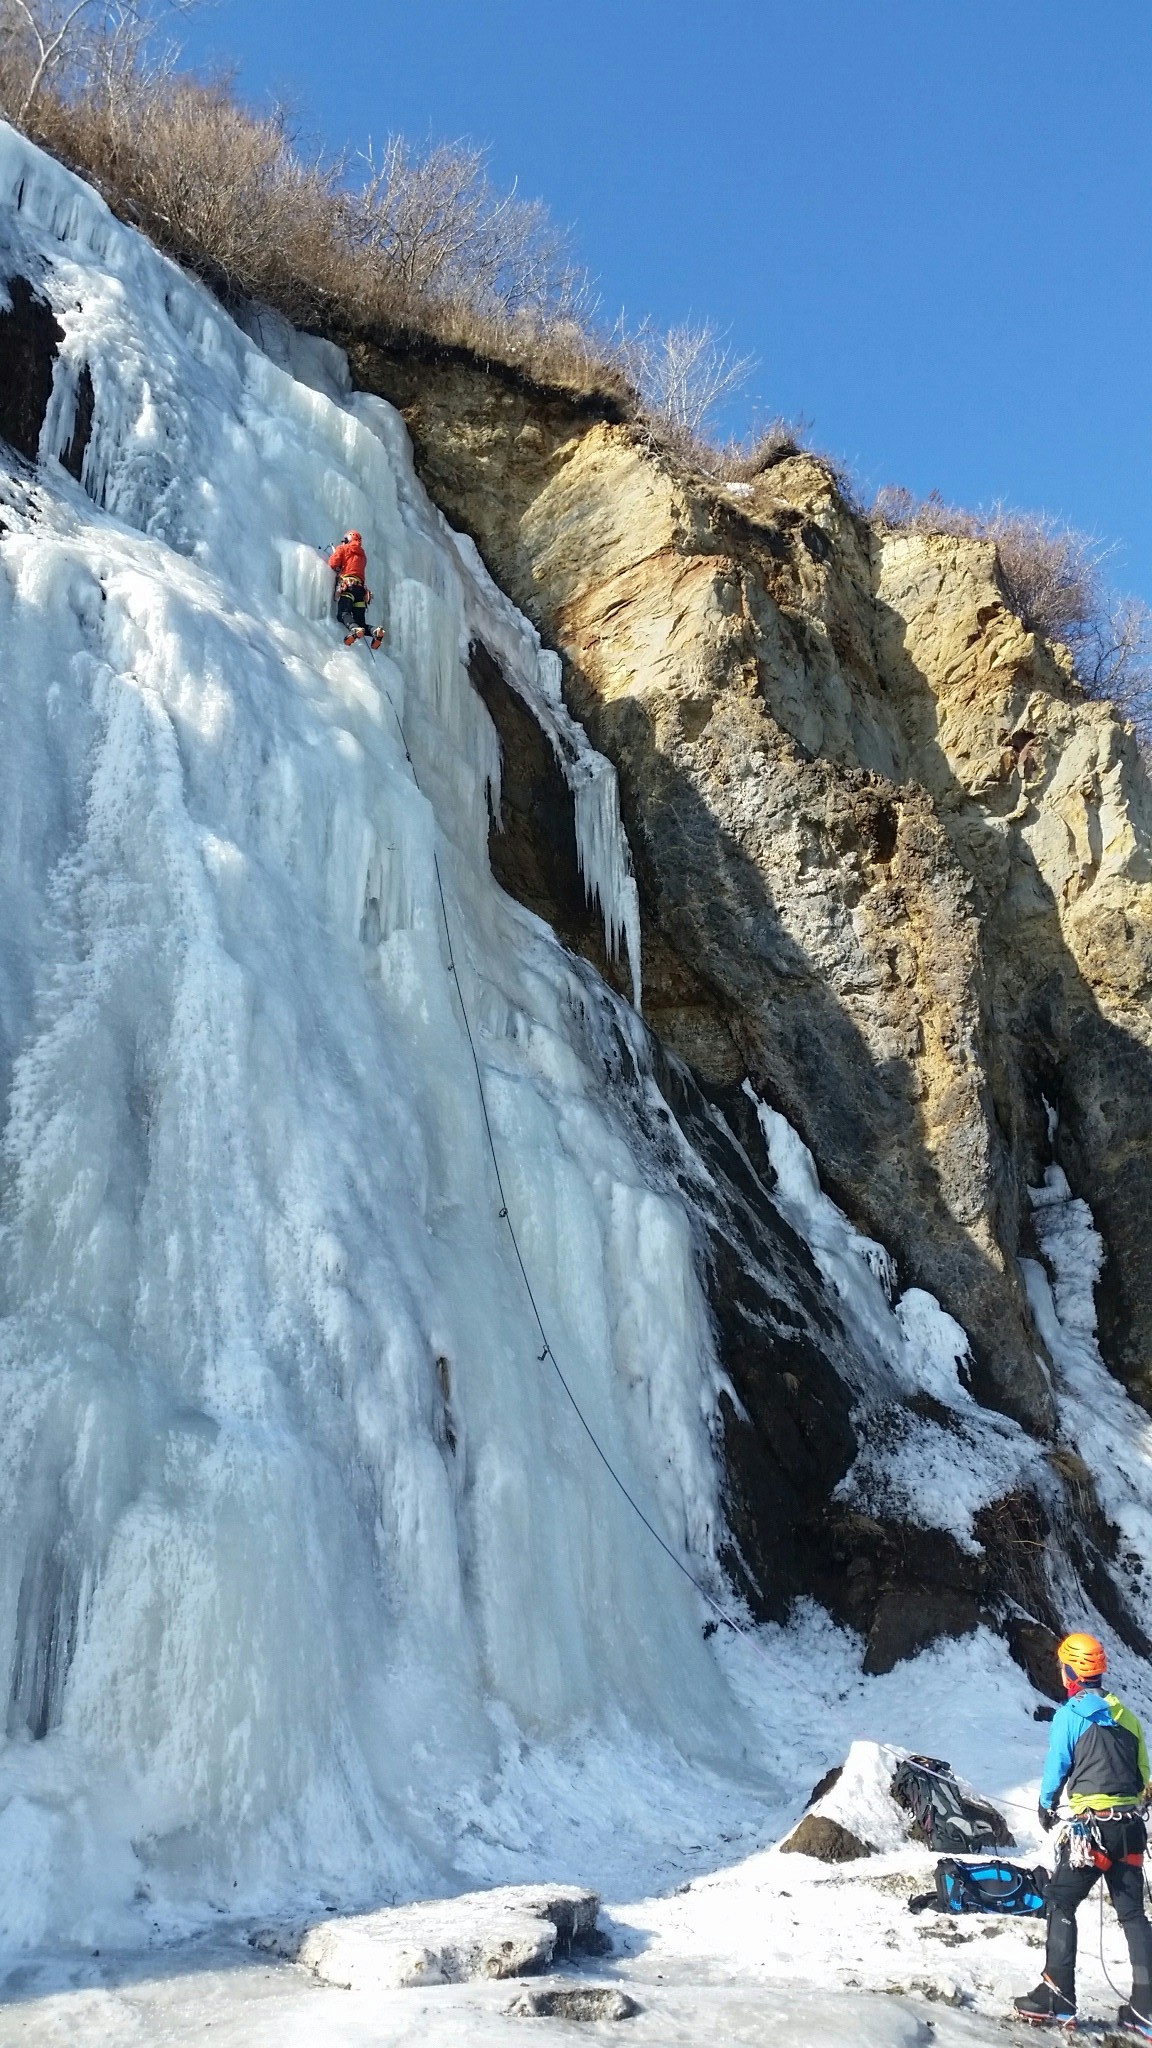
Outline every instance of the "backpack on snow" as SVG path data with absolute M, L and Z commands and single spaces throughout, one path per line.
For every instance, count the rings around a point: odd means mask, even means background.
M 1030 1870 L 1005 1861 L 966 1864 L 951 1858 L 943 1858 L 936 1865 L 934 1891 L 908 1899 L 909 1911 L 918 1912 L 928 1908 L 952 1914 L 971 1912 L 1034 1916 L 1045 1912 L 1047 1872 L 1042 1868 Z
M 892 1797 L 912 1816 L 911 1837 L 929 1847 L 946 1852 L 970 1851 L 1012 1845 L 1013 1839 L 999 1815 L 992 1808 L 963 1797 L 947 1762 L 935 1758 L 912 1756 L 900 1761 L 891 1780 Z

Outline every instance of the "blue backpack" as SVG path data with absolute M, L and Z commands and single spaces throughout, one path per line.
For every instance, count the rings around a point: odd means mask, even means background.
M 1047 1908 L 1045 1890 L 1048 1874 L 1043 1868 L 1029 1869 L 1001 1860 L 967 1863 L 945 1857 L 936 1864 L 934 1891 L 910 1898 L 909 1911 L 918 1912 L 928 1908 L 952 1914 L 973 1912 L 1031 1916 L 1043 1914 Z

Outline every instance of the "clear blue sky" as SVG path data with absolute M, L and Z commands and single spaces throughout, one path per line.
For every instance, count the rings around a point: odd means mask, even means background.
M 753 410 L 810 418 L 815 442 L 849 463 L 866 489 L 894 480 L 972 506 L 997 499 L 1050 512 L 1117 544 L 1112 579 L 1152 600 L 1152 141 L 1152 0 L 663 0 L 379 0 L 322 7 L 295 0 L 219 0 L 184 32 L 190 57 L 236 64 L 246 94 L 288 96 L 302 121 L 332 146 L 400 129 L 416 138 L 465 136 L 491 145 L 495 177 L 547 201 L 599 283 L 605 309 L 666 323 L 710 315 L 759 366 L 730 423 L 740 429 Z

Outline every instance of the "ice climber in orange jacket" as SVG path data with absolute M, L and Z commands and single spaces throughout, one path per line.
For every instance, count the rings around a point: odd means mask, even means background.
M 379 647 L 384 636 L 382 627 L 371 632 L 366 623 L 366 610 L 372 595 L 365 582 L 367 560 L 361 534 L 352 529 L 328 557 L 328 565 L 336 574 L 336 609 L 339 623 L 345 627 L 345 645 L 352 645 L 356 640 L 370 637 L 373 650 Z

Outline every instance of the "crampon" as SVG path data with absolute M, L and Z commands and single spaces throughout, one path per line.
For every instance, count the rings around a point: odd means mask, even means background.
M 1014 2017 L 1033 2025 L 1060 2028 L 1071 2031 L 1078 2024 L 1075 2004 L 1045 1976 L 1032 1992 L 1013 2001 Z

